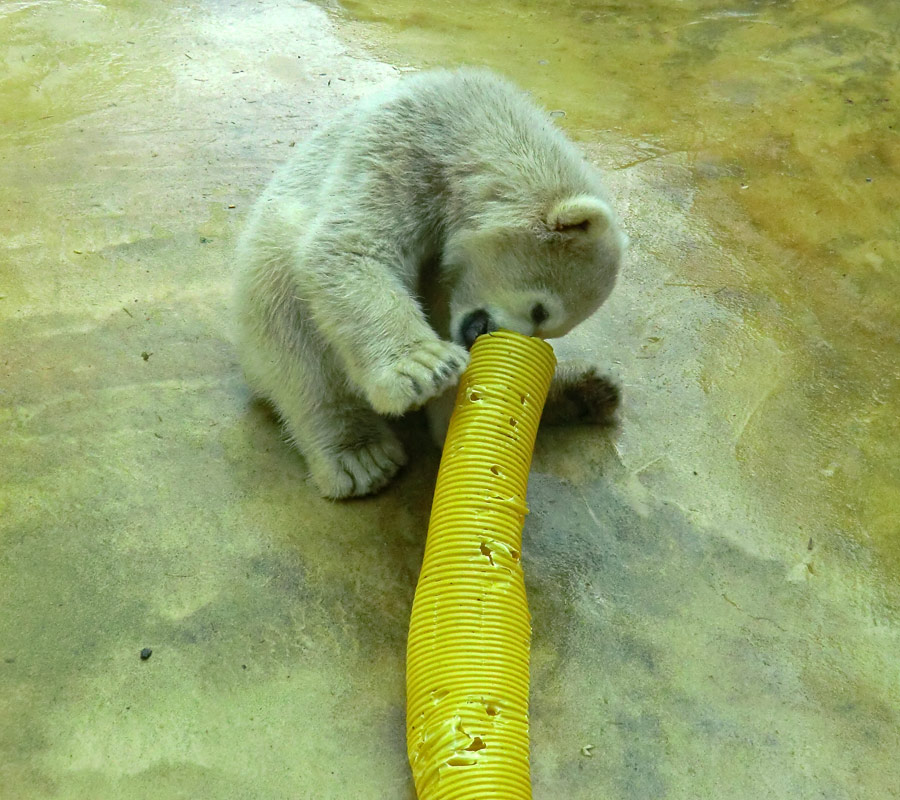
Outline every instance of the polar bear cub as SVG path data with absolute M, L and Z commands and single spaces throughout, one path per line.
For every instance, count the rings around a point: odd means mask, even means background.
M 236 294 L 239 355 L 252 390 L 275 406 L 293 443 L 303 453 L 319 490 L 325 497 L 340 498 L 370 494 L 386 485 L 407 457 L 385 419 L 418 407 L 454 388 L 475 338 L 499 327 L 542 337 L 560 337 L 596 310 L 612 290 L 626 240 L 605 200 L 599 175 L 526 95 L 487 70 L 463 69 L 422 73 L 346 109 L 298 148 L 292 160 L 276 175 L 255 206 L 239 246 Z M 602 421 L 616 403 L 615 390 L 589 369 L 563 370 L 549 403 L 578 408 L 574 416 Z M 548 407 L 548 416 L 573 416 Z

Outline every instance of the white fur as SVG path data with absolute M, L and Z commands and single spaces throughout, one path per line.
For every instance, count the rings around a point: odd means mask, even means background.
M 400 415 L 453 388 L 468 359 L 460 326 L 470 312 L 483 308 L 496 326 L 548 337 L 562 335 L 592 313 L 611 291 L 626 241 L 604 199 L 599 177 L 549 119 L 523 93 L 487 71 L 466 69 L 423 73 L 347 109 L 303 144 L 271 183 L 254 208 L 240 244 L 236 293 L 239 353 L 251 388 L 275 405 L 323 495 L 334 498 L 366 494 L 384 486 L 406 458 L 382 415 Z M 537 303 L 547 314 L 538 327 L 532 319 Z

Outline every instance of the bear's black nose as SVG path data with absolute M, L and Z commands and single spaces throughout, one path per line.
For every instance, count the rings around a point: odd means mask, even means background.
M 463 319 L 460 325 L 460 335 L 467 349 L 471 348 L 477 338 L 481 335 L 488 333 L 496 328 L 488 312 L 482 308 L 468 313 Z

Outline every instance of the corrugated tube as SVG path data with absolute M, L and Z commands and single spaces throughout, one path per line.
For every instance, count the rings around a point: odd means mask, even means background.
M 419 800 L 525 800 L 531 797 L 528 726 L 529 657 L 531 630 L 521 563 L 521 535 L 527 509 L 525 497 L 535 438 L 556 362 L 551 346 L 542 340 L 504 331 L 480 337 L 472 348 L 470 364 L 461 379 L 438 476 L 422 568 L 413 604 L 407 652 L 407 747 Z

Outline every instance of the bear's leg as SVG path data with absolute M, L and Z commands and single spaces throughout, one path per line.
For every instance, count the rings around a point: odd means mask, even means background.
M 346 387 L 346 379 L 333 357 L 315 335 L 296 336 L 294 347 L 283 350 L 270 341 L 256 341 L 251 353 L 245 344 L 243 360 L 249 383 L 256 393 L 273 403 L 291 440 L 305 458 L 315 483 L 323 496 L 335 499 L 362 496 L 382 489 L 407 460 L 402 446 L 386 422 Z
M 422 310 L 398 276 L 403 268 L 392 269 L 388 263 L 374 257 L 357 253 L 332 254 L 319 261 L 313 271 L 313 291 L 303 294 L 317 327 L 344 366 L 350 379 L 379 414 L 399 415 L 418 407 L 456 383 L 468 361 L 468 352 L 462 346 L 441 339 L 429 325 Z

